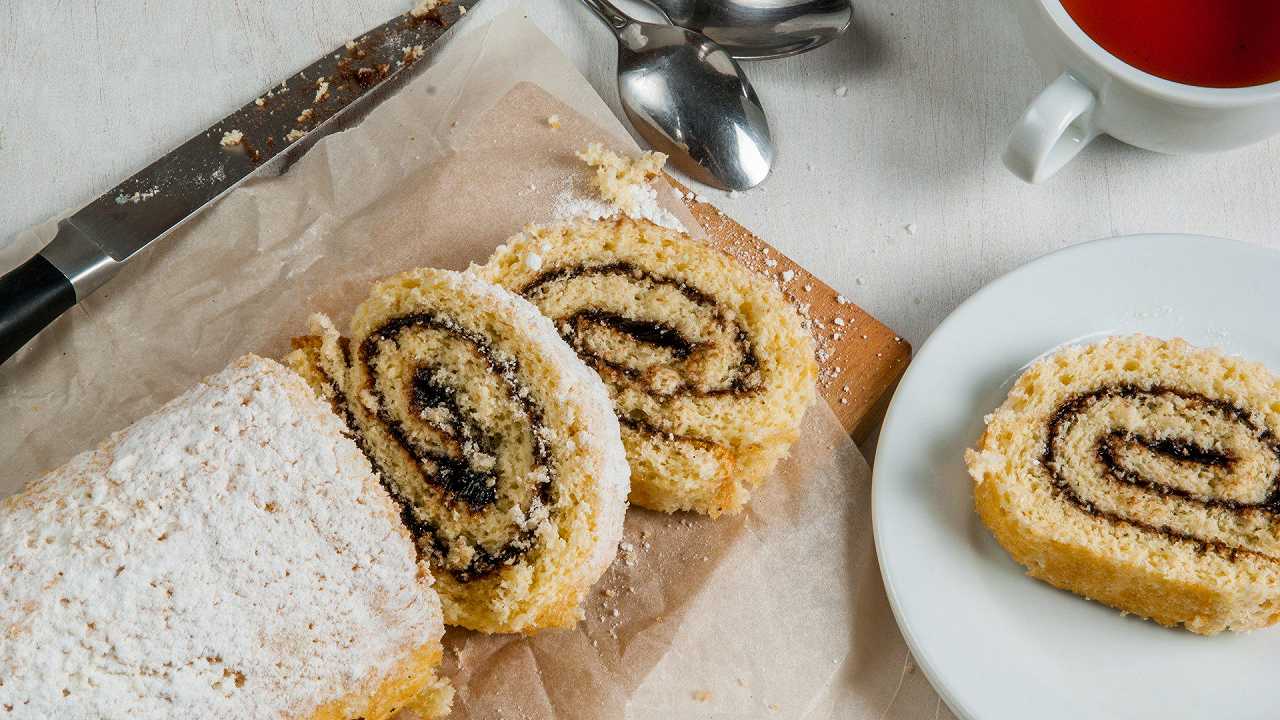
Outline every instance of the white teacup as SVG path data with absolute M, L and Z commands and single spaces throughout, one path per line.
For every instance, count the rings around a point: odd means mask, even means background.
M 1159 152 L 1177 154 L 1227 150 L 1257 142 L 1280 131 L 1280 82 L 1241 88 L 1208 88 L 1167 81 L 1131 66 L 1101 47 L 1078 26 L 1058 0 L 1014 0 L 1026 41 L 1038 64 L 1054 80 L 1034 99 L 1010 135 L 1003 157 L 1006 166 L 1021 179 L 1037 184 L 1053 175 L 1099 134 L 1107 134 L 1129 144 Z

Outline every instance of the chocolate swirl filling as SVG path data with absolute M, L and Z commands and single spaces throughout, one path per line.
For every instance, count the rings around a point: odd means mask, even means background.
M 645 270 L 627 261 L 563 267 L 542 272 L 519 292 L 554 320 L 561 335 L 613 388 L 616 401 L 623 391 L 635 392 L 663 403 L 677 396 L 713 397 L 746 395 L 758 391 L 762 384 L 760 365 L 749 332 L 732 310 L 689 284 Z M 619 414 L 631 428 L 662 434 L 661 420 L 619 400 Z
M 436 568 L 445 569 L 462 583 L 479 578 L 517 560 L 534 546 L 537 523 L 546 519 L 554 500 L 553 471 L 542 410 L 520 381 L 518 360 L 497 353 L 486 338 L 444 317 L 422 313 L 393 318 L 368 335 L 358 348 L 356 361 L 364 367 L 365 386 L 357 390 L 364 405 L 373 409 L 378 423 L 392 439 L 392 453 L 374 453 L 385 484 L 402 509 L 402 517 Z
M 1060 496 L 1089 514 L 1161 534 L 1234 559 L 1237 552 L 1249 552 L 1278 560 L 1280 545 L 1280 447 L 1271 431 L 1255 422 L 1245 410 L 1224 401 L 1168 387 L 1146 389 L 1125 385 L 1102 388 L 1061 403 L 1049 419 L 1046 445 L 1041 461 Z

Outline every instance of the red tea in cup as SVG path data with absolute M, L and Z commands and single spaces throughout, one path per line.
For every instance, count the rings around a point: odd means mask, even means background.
M 1174 82 L 1205 87 L 1238 88 L 1280 81 L 1280 0 L 1061 0 L 1063 6 L 1085 33 L 1106 50 L 1126 63 L 1148 73 Z

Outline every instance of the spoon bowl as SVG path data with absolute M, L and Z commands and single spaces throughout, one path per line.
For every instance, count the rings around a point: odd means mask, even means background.
M 701 33 L 725 48 L 735 59 L 754 60 L 778 58 L 806 52 L 829 42 L 846 31 L 852 20 L 853 9 L 850 0 L 645 0 L 650 4 L 661 10 L 672 23 Z
M 699 33 L 675 26 L 640 22 L 625 15 L 606 0 L 582 0 L 608 23 L 619 40 L 618 85 L 622 107 L 633 127 L 655 149 L 668 154 L 673 165 L 698 182 L 728 190 L 745 190 L 760 184 L 770 173 L 775 155 L 767 119 L 757 95 L 739 66 L 726 50 Z
M 618 63 L 620 100 L 630 122 L 652 147 L 669 155 L 676 166 L 699 182 L 726 189 L 748 189 L 761 183 L 771 171 L 774 151 L 765 114 L 752 87 L 741 79 L 736 63 L 726 51 L 701 35 L 675 26 L 648 25 L 632 24 L 634 45 L 622 40 Z

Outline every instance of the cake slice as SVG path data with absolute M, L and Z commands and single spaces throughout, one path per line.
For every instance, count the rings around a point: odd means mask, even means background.
M 344 416 L 401 509 L 402 519 L 431 565 L 443 603 L 446 623 L 486 632 L 533 632 L 548 627 L 573 627 L 582 616 L 581 603 L 589 589 L 614 559 L 623 528 L 629 473 L 617 423 L 601 380 L 582 363 L 531 304 L 470 274 L 421 268 L 380 281 L 354 313 L 350 334 L 344 339 L 323 315 L 313 319 L 313 335 L 296 339 L 296 350 L 286 359 Z
M 803 415 L 814 400 L 817 368 L 812 337 L 779 289 L 725 254 L 678 231 L 626 216 L 529 228 L 500 247 L 477 273 L 527 298 L 554 322 L 558 331 L 607 384 L 621 425 L 632 473 L 632 503 L 664 512 L 690 510 L 714 516 L 741 511 L 752 490 L 765 480 L 796 438 Z
M 155 412 L 0 503 L 0 717 L 68 720 L 190 718 L 262 720 L 385 720 L 404 708 L 428 718 L 446 713 L 452 690 L 434 674 L 441 659 L 442 611 L 427 568 L 419 563 L 394 506 L 340 422 L 294 373 L 275 362 L 248 355 Z
M 1133 336 L 1065 348 L 1033 363 L 1016 382 L 1004 404 L 988 417 L 986 430 L 965 459 L 974 481 L 976 510 L 1000 543 L 1034 577 L 1124 611 L 1203 634 L 1259 628 L 1280 620 L 1280 413 L 1280 381 L 1262 366 L 1178 341 Z

